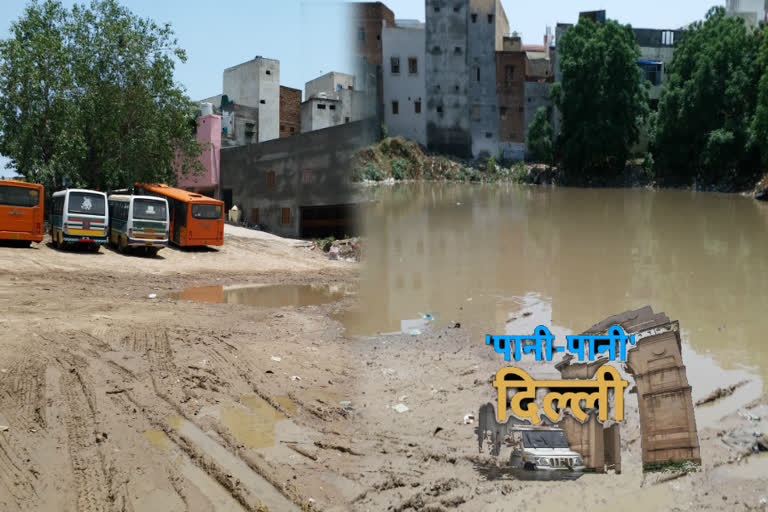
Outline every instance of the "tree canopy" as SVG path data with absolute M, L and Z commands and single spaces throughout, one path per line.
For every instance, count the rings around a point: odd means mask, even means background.
M 768 130 L 768 79 L 764 73 L 761 81 L 761 65 L 758 59 L 759 33 L 748 29 L 741 18 L 727 16 L 724 7 L 713 7 L 704 20 L 693 24 L 685 33 L 667 70 L 668 78 L 651 134 L 651 141 L 657 180 L 666 185 L 681 185 L 714 186 L 721 189 L 742 188 L 754 185 L 760 170 L 760 146 L 766 146 Z M 755 115 L 760 82 L 762 103 Z M 768 51 L 763 43 L 763 63 Z
M 530 152 L 534 160 L 551 165 L 553 157 L 553 152 L 552 129 L 547 112 L 547 107 L 541 105 L 537 110 L 533 119 L 529 126 L 527 138 Z
M 200 145 L 196 141 L 193 107 L 183 88 L 173 80 L 175 61 L 185 62 L 186 54 L 179 46 L 170 25 L 159 25 L 148 19 L 141 19 L 114 0 L 94 0 L 89 6 L 75 5 L 71 10 L 54 0 L 32 0 L 20 19 L 11 24 L 9 38 L 0 42 L 0 153 L 8 157 L 18 173 L 27 179 L 56 189 L 66 182 L 76 186 L 107 189 L 131 185 L 134 181 L 175 182 L 175 167 L 187 172 L 199 168 Z
M 632 27 L 608 20 L 604 23 L 598 23 L 583 17 L 575 27 L 568 30 L 558 42 L 560 57 L 561 80 L 552 87 L 552 97 L 562 116 L 562 122 L 556 143 L 557 153 L 565 183 L 603 185 L 615 182 L 624 171 L 631 147 L 638 141 L 641 125 L 648 113 L 648 86 L 642 79 L 642 72 L 637 63 L 640 54 Z

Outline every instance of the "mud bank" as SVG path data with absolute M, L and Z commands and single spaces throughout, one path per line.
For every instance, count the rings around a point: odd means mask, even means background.
M 762 401 L 741 404 L 721 419 L 698 425 L 703 466 L 700 472 L 651 478 L 642 474 L 635 398 L 627 394 L 627 425 L 622 430 L 622 475 L 585 475 L 573 481 L 535 482 L 508 470 L 499 459 L 478 452 L 474 424 L 465 424 L 463 417 L 494 397 L 489 380 L 500 366 L 497 355 L 473 340 L 469 328 L 424 330 L 423 334 L 349 338 L 334 317 L 357 305 L 354 293 L 318 305 L 271 307 L 174 299 L 171 294 L 191 287 L 277 284 L 334 285 L 355 291 L 359 265 L 331 260 L 303 247 L 262 239 L 229 238 L 222 250 L 197 252 L 162 250 L 158 259 L 134 258 L 104 250 L 98 255 L 59 252 L 44 246 L 33 249 L 0 248 L 0 309 L 0 478 L 0 510 L 58 510 L 99 511 L 316 510 L 561 510 L 564 503 L 605 510 L 655 507 L 660 510 L 760 510 L 766 494 L 765 459 L 751 453 L 749 442 L 754 432 L 765 431 L 768 414 Z M 716 399 L 711 407 L 740 395 Z

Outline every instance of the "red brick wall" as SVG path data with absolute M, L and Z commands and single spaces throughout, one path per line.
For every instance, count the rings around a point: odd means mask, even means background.
M 301 106 L 302 90 L 281 86 L 280 89 L 280 108 L 279 112 L 280 120 L 280 137 L 288 137 L 299 133 L 301 124 Z
M 381 2 L 358 2 L 352 4 L 353 16 L 352 36 L 354 39 L 355 55 L 365 57 L 371 62 L 381 66 L 381 43 L 382 21 L 386 21 L 387 26 L 394 26 L 394 13 Z M 365 40 L 360 40 L 359 35 L 359 30 L 362 26 L 364 30 L 365 36 Z
M 499 109 L 499 139 L 503 142 L 525 142 L 525 87 L 527 58 L 524 52 L 497 52 L 497 89 Z M 510 65 L 513 69 L 512 80 L 507 75 L 507 69 Z

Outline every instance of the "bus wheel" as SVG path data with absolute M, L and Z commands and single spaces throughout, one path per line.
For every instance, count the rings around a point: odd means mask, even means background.
M 94 243 L 89 246 L 89 248 L 90 252 L 97 253 L 100 251 L 100 245 L 96 243 Z
M 128 246 L 127 244 L 127 240 L 120 236 L 118 239 L 118 251 L 121 253 L 127 253 Z
M 25 248 L 30 248 L 32 244 L 32 242 L 30 241 L 21 241 L 20 243 L 20 247 Z
M 146 250 L 145 248 L 147 257 L 153 258 L 153 257 L 157 256 L 158 252 L 159 252 L 159 248 L 155 247 L 147 247 Z

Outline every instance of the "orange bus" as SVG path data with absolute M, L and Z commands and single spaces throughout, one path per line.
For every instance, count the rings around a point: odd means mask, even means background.
M 18 241 L 27 247 L 33 242 L 41 242 L 43 238 L 43 231 L 44 213 L 43 209 L 44 197 L 44 189 L 42 185 L 13 180 L 0 180 L 0 239 Z
M 224 202 L 195 193 L 161 184 L 137 184 L 135 186 L 134 194 L 161 197 L 167 199 L 170 216 L 170 232 L 169 241 L 179 246 L 218 246 L 223 245 L 224 222 Z

